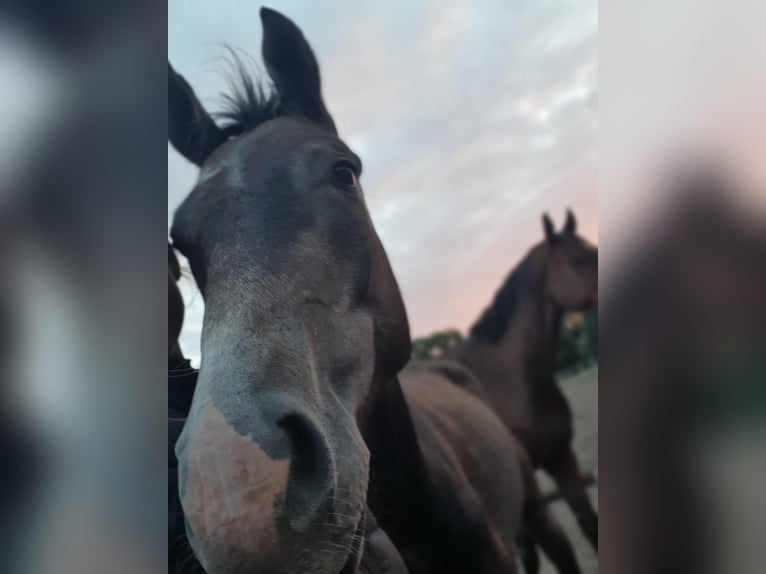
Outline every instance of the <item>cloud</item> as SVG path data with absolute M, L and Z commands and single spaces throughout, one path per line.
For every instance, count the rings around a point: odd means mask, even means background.
M 576 209 L 583 229 L 596 229 L 596 104 L 598 87 L 598 21 L 596 0 L 541 2 L 488 0 L 477 4 L 453 0 L 321 3 L 293 0 L 273 4 L 297 22 L 315 49 L 322 68 L 324 96 L 344 138 L 361 155 L 366 168 L 362 180 L 372 216 L 401 285 L 415 336 L 451 326 L 465 329 L 482 310 L 505 275 L 534 242 L 540 241 L 539 218 L 544 209 L 561 218 L 567 205 Z M 211 62 L 220 52 L 213 42 L 225 40 L 260 58 L 260 27 L 256 6 L 225 2 L 209 3 L 175 0 L 169 1 L 169 54 L 203 97 L 211 98 L 225 86 Z M 176 205 L 189 187 L 186 169 L 176 166 L 169 170 L 170 206 Z M 190 337 L 184 345 L 197 347 Z

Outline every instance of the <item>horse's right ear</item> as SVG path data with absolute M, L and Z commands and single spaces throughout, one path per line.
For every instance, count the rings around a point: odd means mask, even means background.
M 262 53 L 264 63 L 280 99 L 280 105 L 292 115 L 300 115 L 327 128 L 334 133 L 338 133 L 332 118 L 326 108 L 322 97 L 319 65 L 313 52 L 302 32 L 295 23 L 277 11 L 262 6 L 260 13 L 263 29 Z
M 209 156 L 225 139 L 224 135 L 199 101 L 191 87 L 183 77 L 176 72 L 168 62 L 168 140 L 178 152 L 194 164 L 200 166 Z
M 566 219 L 565 224 L 563 229 L 563 233 L 567 235 L 575 235 L 577 228 L 577 223 L 576 219 L 572 210 L 568 208 L 566 212 Z
M 548 214 L 544 213 L 542 218 L 545 235 L 546 240 L 549 244 L 553 244 L 556 239 L 556 235 L 554 225 Z

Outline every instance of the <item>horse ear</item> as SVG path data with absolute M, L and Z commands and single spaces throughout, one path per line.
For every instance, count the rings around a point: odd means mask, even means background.
M 545 235 L 546 240 L 551 244 L 555 243 L 556 235 L 554 225 L 548 214 L 544 213 L 542 218 Z
M 262 50 L 263 60 L 280 99 L 280 104 L 291 113 L 303 116 L 328 128 L 337 133 L 334 122 L 326 108 L 322 98 L 319 66 L 311 48 L 300 29 L 288 18 L 276 11 L 262 7 L 260 13 L 263 29 L 263 39 Z
M 576 219 L 571 209 L 568 208 L 566 214 L 566 219 L 565 224 L 563 229 L 563 233 L 569 235 L 573 235 L 576 233 L 577 225 Z
M 191 87 L 185 79 L 174 70 L 168 61 L 168 140 L 179 153 L 196 165 L 200 166 L 218 146 L 224 141 L 225 137 L 221 131 L 199 101 Z

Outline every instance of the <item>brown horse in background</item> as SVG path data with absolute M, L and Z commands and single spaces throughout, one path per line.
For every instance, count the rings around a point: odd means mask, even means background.
M 477 375 L 489 403 L 525 448 L 534 467 L 545 470 L 554 480 L 564 498 L 576 516 L 582 530 L 595 550 L 598 546 L 598 518 L 585 489 L 584 480 L 572 447 L 573 430 L 572 415 L 568 402 L 556 382 L 556 355 L 564 311 L 588 311 L 596 308 L 598 277 L 598 249 L 576 234 L 576 219 L 570 210 L 563 230 L 557 234 L 547 213 L 543 218 L 545 239 L 534 247 L 510 274 L 490 305 L 470 330 L 470 336 L 460 351 L 459 361 Z

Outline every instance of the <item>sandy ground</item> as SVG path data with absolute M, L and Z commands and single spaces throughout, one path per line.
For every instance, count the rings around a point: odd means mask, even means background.
M 711 557 L 713 571 L 728 574 L 760 574 L 765 572 L 766 554 L 763 525 L 766 514 L 766 498 L 763 494 L 763 486 L 766 475 L 766 460 L 763 456 L 766 439 L 766 424 L 749 433 L 739 432 L 722 433 L 714 438 L 709 437 L 702 443 L 698 477 L 709 497 L 708 502 L 715 534 L 716 550 Z M 594 368 L 577 375 L 559 381 L 570 402 L 575 421 L 575 449 L 583 470 L 592 472 L 598 469 L 598 369 Z M 583 574 L 592 574 L 598 571 L 597 557 L 581 533 L 572 514 L 564 502 L 558 501 L 550 505 L 575 547 Z M 538 473 L 539 480 L 544 493 L 553 490 L 553 484 L 547 476 Z M 543 556 L 541 573 L 552 574 L 556 572 L 550 563 Z M 598 509 L 598 488 L 593 486 L 588 489 L 593 505 Z
M 598 466 L 598 369 L 594 368 L 569 378 L 560 380 L 561 387 L 570 401 L 575 423 L 575 449 L 583 471 L 596 471 Z M 552 510 L 569 536 L 576 550 L 583 574 L 592 574 L 598 571 L 597 557 L 587 541 L 582 534 L 571 512 L 564 502 L 558 501 L 551 505 Z M 538 473 L 539 480 L 544 493 L 554 489 L 552 481 L 542 473 Z M 541 574 L 555 574 L 555 570 L 545 557 L 542 557 Z M 598 508 L 598 488 L 592 485 L 588 490 L 595 507 Z

